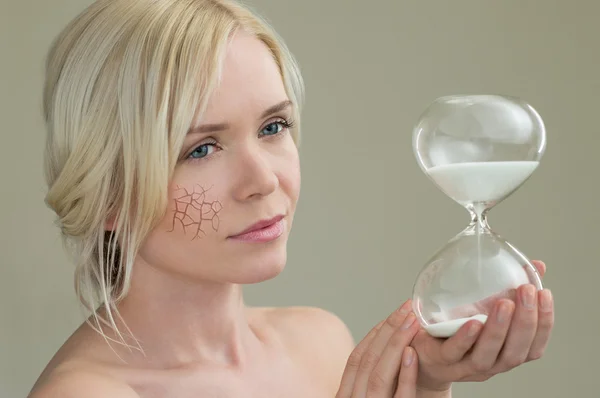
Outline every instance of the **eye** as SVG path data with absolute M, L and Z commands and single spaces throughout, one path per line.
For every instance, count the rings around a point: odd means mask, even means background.
M 200 159 L 205 157 L 215 151 L 215 143 L 207 143 L 199 146 L 192 151 L 188 157 L 190 159 Z
M 275 135 L 279 133 L 285 129 L 291 127 L 291 124 L 289 122 L 281 120 L 276 122 L 271 123 L 264 127 L 262 131 L 261 130 L 261 135 L 270 136 Z

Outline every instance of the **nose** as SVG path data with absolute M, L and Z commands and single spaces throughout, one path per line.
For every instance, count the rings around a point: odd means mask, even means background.
M 274 163 L 268 153 L 261 153 L 259 149 L 254 148 L 254 151 L 246 150 L 242 153 L 238 153 L 238 173 L 236 173 L 236 184 L 234 197 L 240 201 L 244 201 L 267 196 L 276 190 L 279 184 L 279 179 L 275 171 Z

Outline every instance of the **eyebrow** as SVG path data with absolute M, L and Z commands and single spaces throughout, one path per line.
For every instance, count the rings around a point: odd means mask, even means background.
M 229 124 L 225 123 L 219 123 L 217 124 L 205 124 L 198 126 L 190 128 L 187 134 L 204 134 L 216 132 L 225 130 L 229 128 Z M 282 111 L 292 106 L 292 101 L 288 100 L 285 100 L 273 106 L 272 106 L 267 109 L 261 114 L 260 118 L 263 119 L 270 116 L 274 114 Z

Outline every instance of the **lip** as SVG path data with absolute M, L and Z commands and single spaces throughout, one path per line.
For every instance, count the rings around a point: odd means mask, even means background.
M 253 233 L 258 231 L 267 230 L 271 227 L 277 226 L 275 225 L 279 223 L 285 216 L 281 214 L 269 219 L 264 219 L 257 222 L 252 225 L 241 232 L 234 235 L 230 236 L 230 238 L 237 239 L 242 238 Z

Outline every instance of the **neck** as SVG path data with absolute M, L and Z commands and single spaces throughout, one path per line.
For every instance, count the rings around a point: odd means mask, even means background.
M 240 285 L 190 281 L 170 275 L 149 265 L 136 263 L 128 296 L 118 305 L 119 312 L 129 330 L 139 342 L 144 352 L 135 354 L 136 359 L 142 360 L 144 364 L 164 368 L 209 364 L 241 368 L 245 366 L 249 357 L 260 347 L 261 342 L 250 326 Z

